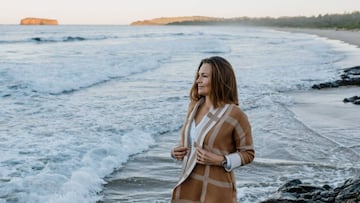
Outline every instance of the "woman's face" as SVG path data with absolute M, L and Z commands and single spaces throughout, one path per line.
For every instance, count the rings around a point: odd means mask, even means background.
M 211 74 L 212 70 L 211 65 L 207 63 L 203 63 L 199 70 L 198 75 L 198 77 L 196 81 L 198 88 L 198 94 L 202 96 L 209 96 L 211 92 Z

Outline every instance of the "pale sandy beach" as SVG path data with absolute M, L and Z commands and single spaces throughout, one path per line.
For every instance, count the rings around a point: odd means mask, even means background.
M 360 128 L 359 124 L 360 116 L 359 112 L 360 106 L 349 103 L 344 103 L 342 99 L 358 95 L 360 95 L 360 87 L 352 86 L 345 87 L 306 91 L 288 94 L 295 100 L 294 105 L 290 109 L 301 122 L 320 133 L 327 138 L 342 145 L 350 145 L 353 150 L 359 155 L 360 150 L 360 136 L 357 136 L 359 142 L 355 143 L 348 143 L 346 140 L 347 134 L 360 135 Z M 277 28 L 276 30 L 299 33 L 312 34 L 333 40 L 339 40 L 360 47 L 360 31 L 354 31 L 337 30 L 327 29 L 314 29 L 292 28 Z M 331 132 L 337 129 L 337 130 L 342 129 L 343 135 L 336 135 Z M 360 64 L 352 64 L 356 66 Z
M 353 87 L 351 88 L 341 88 L 318 90 L 302 93 L 296 93 L 297 100 L 296 105 L 292 108 L 298 117 L 305 123 L 309 123 L 309 125 L 314 125 L 314 127 L 330 127 L 336 125 L 346 125 L 342 127 L 349 125 L 358 128 L 360 134 L 360 128 L 357 122 L 360 118 L 360 115 L 351 112 L 358 111 L 360 107 L 355 105 L 342 103 L 343 98 L 358 95 L 360 94 L 360 87 Z M 354 45 L 360 46 L 360 30 L 348 31 L 344 30 L 324 29 L 288 28 L 276 28 L 276 30 L 299 33 L 313 34 L 322 37 L 334 40 L 339 40 Z M 319 118 L 315 120 L 324 120 L 328 121 L 317 125 L 316 122 L 309 122 L 315 118 Z M 355 66 L 360 64 L 353 64 Z
M 359 47 L 360 47 L 360 31 L 358 30 L 345 30 L 325 29 L 321 29 L 301 28 L 276 28 L 276 30 L 289 32 L 302 33 L 317 35 L 318 36 L 323 37 L 334 40 L 339 40 L 349 44 L 355 45 Z
M 344 103 L 343 98 L 360 94 L 360 87 L 341 87 L 336 88 L 317 90 L 313 90 L 305 92 L 292 93 L 288 94 L 294 99 L 294 105 L 289 108 L 294 114 L 294 117 L 301 121 L 303 123 L 309 128 L 314 130 L 322 136 L 332 142 L 344 147 L 349 147 L 360 159 L 360 128 L 359 124 L 360 116 L 359 111 L 360 106 L 349 103 Z M 354 138 L 359 141 L 354 142 Z
M 357 112 L 359 106 L 355 105 L 351 103 L 344 103 L 342 98 L 349 97 L 349 95 L 353 95 L 355 93 L 359 93 L 360 88 L 356 87 L 340 87 L 338 88 L 334 88 L 318 90 L 313 90 L 309 92 L 305 93 L 304 92 L 298 93 L 290 93 L 293 97 L 295 101 L 295 106 L 291 108 L 295 114 L 296 113 L 298 118 L 303 118 L 305 124 L 311 127 L 321 129 L 325 129 L 330 127 L 347 128 L 359 128 L 359 120 L 360 116 Z M 305 96 L 311 93 L 311 97 Z M 322 122 L 315 122 L 317 121 L 324 121 Z

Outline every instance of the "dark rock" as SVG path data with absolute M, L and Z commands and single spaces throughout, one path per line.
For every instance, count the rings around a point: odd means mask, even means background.
M 356 67 L 352 67 L 344 69 L 342 74 L 340 75 L 341 79 L 342 80 L 338 80 L 331 82 L 327 82 L 318 84 L 314 84 L 312 87 L 313 89 L 332 88 L 342 86 L 347 86 L 351 85 L 360 86 L 360 66 L 354 66 Z
M 342 74 L 340 75 L 341 79 L 342 80 L 337 80 L 332 82 L 328 82 L 317 84 L 315 84 L 311 87 L 314 89 L 333 88 L 336 88 L 342 86 L 360 86 L 360 66 L 356 66 L 344 69 Z M 353 96 L 355 97 L 346 98 L 343 100 L 345 103 L 350 102 L 354 104 L 360 104 L 360 97 L 358 96 Z
M 356 179 L 348 179 L 343 185 L 339 187 L 339 192 L 336 197 L 335 200 L 336 203 L 346 202 L 347 203 L 356 203 L 360 202 L 360 178 Z
M 349 179 L 342 185 L 333 189 L 328 185 L 324 185 L 323 187 L 313 186 L 309 184 L 305 184 L 297 179 L 289 181 L 279 188 L 277 192 L 270 198 L 261 202 L 262 203 L 283 203 L 287 202 L 292 203 L 301 203 L 299 202 L 306 203 L 360 203 L 360 177 L 352 179 Z
M 344 69 L 344 72 L 348 74 L 356 75 L 360 75 L 360 66 L 354 66 L 356 67 L 352 67 Z
M 332 187 L 328 185 L 324 185 L 323 188 L 327 190 L 333 189 L 332 188 Z
M 346 98 L 343 100 L 345 103 L 350 102 L 354 102 L 356 100 L 360 99 L 360 97 L 358 96 L 354 96 L 352 97 Z
M 354 96 L 352 97 L 346 98 L 342 101 L 345 103 L 351 102 L 351 103 L 359 105 L 357 104 L 360 104 L 360 96 Z
M 283 191 L 290 187 L 292 187 L 302 184 L 301 180 L 297 179 L 296 179 L 289 181 L 279 188 L 278 191 Z

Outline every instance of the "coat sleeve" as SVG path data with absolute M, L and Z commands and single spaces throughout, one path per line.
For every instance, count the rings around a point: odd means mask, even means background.
M 180 145 L 183 146 L 185 145 L 185 130 L 190 114 L 194 108 L 194 107 L 196 103 L 194 102 L 190 102 L 188 106 L 188 108 L 186 116 L 183 124 L 181 130 Z
M 238 111 L 236 115 L 236 124 L 234 127 L 233 134 L 233 138 L 235 142 L 237 152 L 240 157 L 241 161 L 241 165 L 245 165 L 250 163 L 253 161 L 255 154 L 253 143 L 251 128 L 251 126 L 245 113 L 244 113 L 239 109 L 237 109 Z

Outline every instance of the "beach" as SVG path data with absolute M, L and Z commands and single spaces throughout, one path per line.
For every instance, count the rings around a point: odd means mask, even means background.
M 360 106 L 343 102 L 344 98 L 347 98 L 360 95 L 360 86 L 346 86 L 344 87 L 317 89 L 304 92 L 294 92 L 287 94 L 294 99 L 294 105 L 288 108 L 294 113 L 294 117 L 298 119 L 308 127 L 313 130 L 326 139 L 334 143 L 337 147 L 347 149 L 357 163 L 360 158 L 360 127 L 359 123 L 360 117 L 359 111 Z M 276 30 L 294 33 L 300 33 L 316 35 L 323 38 L 340 41 L 359 47 L 360 47 L 360 34 L 359 30 L 351 31 L 328 29 L 314 29 L 292 28 L 280 28 Z M 359 178 L 359 172 L 354 172 L 354 176 L 349 178 Z M 274 195 L 275 199 L 280 198 L 280 194 L 276 194 L 279 196 Z M 357 62 L 359 57 L 358 55 L 353 58 Z M 309 199 L 313 198 L 309 192 Z M 286 198 L 286 194 L 283 194 L 282 198 Z M 355 65 L 359 65 L 360 63 L 355 63 Z M 349 135 L 354 135 L 349 138 Z M 344 69 L 350 67 L 343 67 Z M 347 177 L 343 179 L 346 181 Z
M 360 114 L 354 113 L 359 111 L 360 106 L 349 103 L 343 103 L 343 98 L 360 94 L 360 88 L 351 86 L 330 89 L 297 91 L 293 91 L 285 94 L 292 98 L 293 104 L 287 108 L 293 115 L 293 117 L 318 136 L 325 142 L 329 142 L 335 148 L 345 148 L 345 156 L 349 156 L 351 161 L 356 161 L 360 159 L 360 137 L 360 127 L 358 123 L 360 119 Z M 101 202 L 170 202 L 169 197 L 172 187 L 176 182 L 176 177 L 180 172 L 180 163 L 168 159 L 168 152 L 171 146 L 166 146 L 169 142 L 176 143 L 179 131 L 163 134 L 161 139 L 155 141 L 160 145 L 150 150 L 145 153 L 133 157 L 128 165 L 121 170 L 111 175 L 106 179 L 109 183 L 105 185 L 104 198 Z M 334 40 L 340 40 L 347 43 L 360 46 L 360 32 L 354 31 L 339 31 L 333 30 L 281 28 L 277 30 L 315 35 Z M 250 192 L 246 182 L 239 185 L 240 192 L 239 201 L 250 202 L 254 200 L 259 201 L 267 198 L 262 193 L 262 197 L 248 196 Z M 268 172 L 267 169 L 256 169 L 268 164 L 268 159 L 257 158 L 252 165 L 244 167 L 242 170 L 249 171 L 254 171 L 259 174 Z M 274 163 L 286 167 L 292 167 L 291 165 L 303 164 L 311 168 L 314 162 L 292 163 L 281 159 L 275 160 Z M 320 169 L 324 171 L 322 183 L 334 184 L 331 179 L 327 179 L 326 173 L 332 173 L 324 169 Z M 260 184 L 275 191 L 277 187 L 270 183 L 264 183 L 263 179 Z M 284 175 L 283 167 L 279 167 L 279 176 Z M 356 175 L 359 172 L 350 168 L 350 174 Z M 236 179 L 243 179 L 241 171 L 241 174 L 237 174 Z M 144 174 L 140 177 L 134 177 L 134 174 Z M 165 179 L 160 178 L 162 174 L 166 174 Z M 151 185 L 152 191 L 145 191 Z M 303 178 L 306 180 L 311 179 L 311 176 Z M 143 165 L 143 167 L 135 168 L 139 165 Z M 330 150 L 324 153 L 332 153 Z M 349 170 L 346 166 L 343 170 Z M 248 183 L 250 188 L 252 183 Z M 271 193 L 266 193 L 270 197 Z M 280 179 L 283 181 L 287 178 Z M 348 177 L 344 177 L 344 181 Z
M 351 103 L 344 103 L 342 99 L 352 96 L 360 94 L 360 90 L 359 87 L 341 87 L 329 89 L 314 90 L 304 93 L 305 92 L 297 93 L 296 92 L 288 94 L 295 99 L 294 105 L 289 109 L 294 113 L 296 118 L 298 119 L 310 128 L 315 130 L 328 139 L 336 143 L 342 147 L 347 147 L 354 152 L 354 156 L 360 159 L 360 136 L 356 136 L 357 143 L 353 139 L 349 140 L 347 134 L 359 135 L 360 131 L 359 121 L 360 117 L 359 113 L 359 105 L 355 105 Z
M 359 47 L 360 47 L 360 41 L 359 37 L 360 35 L 360 31 L 358 30 L 347 30 L 327 29 L 321 29 L 301 28 L 286 28 L 280 27 L 282 28 L 276 28 L 276 30 L 284 31 L 288 32 L 301 33 L 311 34 L 330 39 L 335 40 L 339 40 L 349 44 L 355 45 Z
M 189 92 L 200 59 L 215 55 L 221 55 L 232 63 L 238 80 L 240 106 L 247 115 L 251 124 L 256 154 L 252 164 L 235 169 L 239 202 L 251 203 L 263 200 L 271 195 L 284 183 L 295 178 L 317 185 L 327 184 L 335 186 L 359 173 L 359 130 L 354 120 L 359 120 L 356 114 L 349 117 L 347 112 L 358 111 L 358 106 L 351 103 L 342 103 L 343 98 L 358 95 L 356 87 L 314 90 L 310 88 L 314 84 L 336 79 L 343 68 L 360 64 L 355 58 L 360 53 L 356 46 L 303 33 L 293 33 L 260 27 L 219 26 L 96 26 L 78 25 L 74 26 L 38 27 L 3 25 L 0 29 L 4 36 L 0 53 L 0 124 L 1 141 L 0 174 L 0 200 L 6 202 L 121 202 L 126 203 L 169 202 L 172 189 L 180 175 L 181 163 L 170 158 L 170 149 L 178 143 L 189 100 Z
M 356 86 L 347 86 L 349 87 L 327 88 L 319 90 L 314 89 L 314 90 L 298 93 L 294 93 L 288 94 L 295 98 L 295 105 L 290 108 L 297 118 L 308 126 L 317 130 L 325 136 L 329 136 L 329 140 L 333 136 L 337 136 L 334 139 L 342 145 L 347 146 L 351 145 L 355 152 L 355 156 L 360 156 L 360 136 L 357 136 L 358 142 L 347 142 L 346 135 L 350 132 L 354 132 L 355 135 L 360 135 L 360 127 L 358 122 L 360 118 L 359 110 L 360 106 L 349 103 L 344 103 L 343 99 L 358 95 L 360 95 L 360 87 Z M 351 30 L 319 29 L 291 28 L 278 28 L 275 30 L 279 30 L 289 32 L 310 34 L 329 39 L 339 41 L 360 47 L 360 30 Z M 334 135 L 331 131 L 335 129 L 342 129 L 342 135 Z M 359 63 L 354 65 L 360 65 Z

